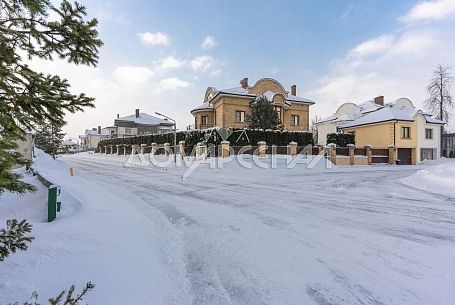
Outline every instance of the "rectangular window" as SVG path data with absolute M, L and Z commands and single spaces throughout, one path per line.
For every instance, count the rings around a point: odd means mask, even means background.
M 410 127 L 402 127 L 402 138 L 405 139 L 410 139 Z
M 125 134 L 131 134 L 131 128 L 125 128 Z
M 281 107 L 279 106 L 274 106 L 275 111 L 277 112 L 278 120 L 279 122 L 283 121 L 280 119 L 282 118 L 281 113 Z
M 245 122 L 245 111 L 236 111 L 235 116 L 235 122 Z
M 208 124 L 208 117 L 206 116 L 201 116 L 201 125 L 205 125 L 204 126 Z
M 433 139 L 433 129 L 425 129 L 425 139 Z
M 297 115 L 291 115 L 291 125 L 294 126 L 298 126 L 299 124 L 299 116 Z

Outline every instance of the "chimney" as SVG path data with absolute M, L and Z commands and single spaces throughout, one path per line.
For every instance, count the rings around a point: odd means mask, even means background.
M 378 105 L 384 106 L 384 96 L 379 96 L 374 98 L 374 103 Z
M 101 126 L 98 126 L 98 134 L 101 134 Z
M 117 114 L 117 119 L 119 119 L 119 114 Z
M 291 88 L 291 95 L 296 96 L 297 95 L 296 92 L 296 85 L 292 85 Z
M 248 78 L 245 78 L 241 80 L 240 83 L 242 88 L 246 89 L 248 86 Z
M 139 109 L 136 109 L 135 112 L 135 117 L 138 118 L 139 116 Z

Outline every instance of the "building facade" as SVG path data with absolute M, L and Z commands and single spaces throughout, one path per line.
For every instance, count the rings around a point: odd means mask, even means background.
M 455 158 L 455 133 L 447 133 L 443 135 L 443 155 L 444 157 Z
M 328 133 L 335 132 L 341 132 L 354 134 L 356 145 L 360 147 L 367 145 L 371 145 L 377 148 L 387 148 L 393 146 L 397 148 L 397 157 L 402 164 L 415 164 L 419 161 L 437 159 L 440 155 L 440 148 L 441 140 L 439 131 L 444 122 L 436 119 L 430 115 L 416 109 L 410 100 L 406 98 L 401 98 L 389 103 L 384 104 L 384 97 L 380 96 L 371 101 L 368 101 L 359 105 L 351 103 L 347 103 L 340 106 L 334 115 L 317 123 L 318 129 L 318 142 L 324 144 Z
M 174 123 L 166 119 L 161 119 L 146 113 L 141 113 L 139 109 L 135 109 L 135 114 L 123 117 L 119 117 L 118 114 L 114 122 L 114 128 L 110 127 L 111 136 L 120 138 L 153 134 L 159 134 L 169 132 L 173 129 Z
M 230 128 L 243 128 L 247 127 L 247 118 L 251 113 L 252 104 L 258 97 L 265 96 L 271 102 L 278 114 L 279 120 L 286 130 L 295 131 L 309 131 L 309 107 L 315 103 L 312 100 L 297 96 L 297 89 L 295 85 L 291 86 L 290 92 L 286 91 L 284 87 L 276 80 L 269 78 L 265 78 L 258 80 L 252 87 L 248 83 L 248 79 L 246 78 L 240 82 L 241 87 L 219 90 L 214 87 L 208 87 L 205 93 L 203 103 L 191 111 L 194 117 L 194 128 L 199 129 L 204 129 L 213 127 Z

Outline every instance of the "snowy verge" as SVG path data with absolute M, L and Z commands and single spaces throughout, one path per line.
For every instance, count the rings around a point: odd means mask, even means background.
M 37 150 L 37 157 L 33 166 L 45 177 L 54 183 L 62 186 L 62 211 L 57 214 L 57 219 L 50 223 L 46 222 L 47 189 L 33 176 L 25 175 L 23 180 L 36 186 L 38 191 L 20 196 L 8 193 L 3 194 L 0 198 L 0 226 L 4 226 L 6 220 L 12 218 L 26 219 L 34 226 L 31 235 L 35 237 L 28 250 L 14 254 L 1 263 L 0 282 L 0 305 L 27 301 L 34 291 L 38 291 L 41 304 L 50 297 L 55 297 L 58 293 L 74 284 L 79 290 L 90 280 L 97 286 L 84 300 L 90 304 L 158 304 L 167 303 L 184 304 L 185 289 L 172 279 L 169 264 L 162 250 L 166 244 L 150 215 L 146 215 L 134 204 L 130 196 L 121 196 L 116 191 L 115 181 L 111 185 L 99 183 L 90 176 L 77 175 L 70 177 L 68 164 L 61 160 L 54 160 L 42 152 Z
M 444 195 L 455 198 L 455 160 L 447 159 L 441 159 L 434 161 L 426 161 L 422 164 L 431 165 L 420 170 L 408 177 L 401 179 L 401 182 L 409 186 L 427 191 L 432 193 Z

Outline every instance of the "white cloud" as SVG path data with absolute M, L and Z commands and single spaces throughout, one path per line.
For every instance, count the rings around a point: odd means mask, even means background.
M 402 22 L 408 23 L 422 21 L 430 21 L 435 20 L 442 19 L 455 14 L 455 0 L 435 0 L 433 1 L 428 1 L 422 2 L 416 5 L 404 16 L 400 18 Z
M 206 36 L 201 46 L 204 49 L 212 49 L 215 45 L 216 47 L 216 41 L 214 37 L 210 35 Z
M 186 62 L 185 60 L 177 58 L 173 56 L 168 56 L 161 60 L 160 64 L 160 68 L 165 69 L 177 69 L 182 67 L 185 66 Z
M 210 56 L 206 55 L 201 56 L 197 57 L 196 57 L 190 61 L 190 66 L 193 70 L 197 72 L 198 71 L 205 72 L 212 67 L 212 66 L 215 62 L 214 58 Z
M 361 43 L 355 47 L 350 51 L 350 55 L 360 57 L 384 52 L 390 49 L 394 41 L 393 35 L 382 35 L 375 38 Z
M 150 33 L 152 32 L 145 32 L 143 33 L 139 33 L 137 34 L 145 45 L 153 46 L 154 45 L 168 45 L 170 44 L 170 40 L 167 34 L 160 32 Z
M 154 71 L 146 67 L 138 66 L 123 66 L 115 69 L 113 75 L 115 80 L 120 83 L 124 83 L 132 85 L 137 84 L 147 84 L 154 75 Z
M 181 88 L 186 88 L 190 86 L 191 85 L 190 83 L 180 79 L 176 77 L 171 77 L 173 78 L 167 78 L 160 81 L 160 86 L 161 84 L 162 89 L 167 90 L 177 90 Z

